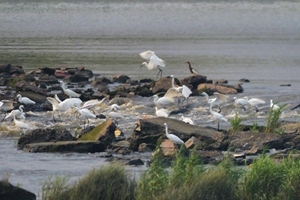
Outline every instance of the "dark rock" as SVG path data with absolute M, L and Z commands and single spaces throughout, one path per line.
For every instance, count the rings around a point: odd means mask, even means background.
M 199 84 L 205 83 L 207 82 L 207 78 L 206 76 L 196 75 L 194 76 L 187 77 L 185 78 L 181 81 L 183 85 L 192 85 L 194 90 L 195 89 L 197 88 Z
M 145 78 L 147 79 L 142 79 L 138 82 L 143 83 L 150 83 L 154 81 L 155 80 L 151 79 Z
M 56 152 L 65 153 L 69 152 L 88 153 L 102 152 L 106 150 L 106 146 L 103 142 L 97 141 L 61 141 L 59 142 L 53 142 L 37 143 L 33 143 L 27 144 L 25 145 L 23 150 L 26 152 L 36 153 L 41 152 Z
M 113 82 L 123 83 L 127 83 L 130 79 L 131 78 L 126 75 L 117 75 L 112 77 Z
M 233 150 L 238 149 L 236 148 L 245 150 L 246 154 L 254 154 L 261 153 L 265 147 L 279 149 L 283 149 L 284 147 L 284 143 L 283 139 L 280 135 L 272 133 L 256 132 L 237 132 L 239 133 L 234 133 L 228 137 L 228 148 Z M 244 147 L 244 146 L 247 142 L 249 144 Z
M 36 82 L 40 83 L 53 84 L 58 84 L 59 82 L 55 76 L 50 76 L 47 74 L 43 74 L 39 76 L 39 80 Z
M 25 145 L 30 143 L 47 142 L 67 141 L 72 141 L 76 140 L 76 138 L 72 136 L 70 132 L 65 129 L 36 129 L 29 132 L 28 132 L 20 137 L 17 144 L 18 148 L 19 149 L 23 149 Z
M 144 162 L 140 159 L 135 159 L 131 160 L 124 164 L 128 165 L 132 165 L 135 166 L 144 165 Z
M 243 78 L 239 80 L 239 82 L 246 83 L 250 82 L 250 80 L 245 78 Z
M 46 96 L 46 91 L 44 89 L 40 88 L 35 85 L 29 84 L 28 82 L 22 81 L 18 81 L 16 84 L 16 90 L 17 94 L 19 92 L 30 92 L 35 94 L 39 94 L 45 96 Z
M 35 82 L 36 80 L 35 76 L 32 74 L 27 74 L 26 76 L 25 74 L 24 81 L 29 82 Z
M 153 95 L 152 90 L 150 90 L 150 85 L 146 84 L 142 85 L 138 85 L 137 87 L 135 87 L 134 93 L 135 95 L 139 95 L 145 97 L 149 97 Z
M 2 181 L 4 180 L 0 181 L 0 199 L 3 200 L 36 200 L 36 195 L 24 189 L 14 186 L 7 181 Z
M 216 80 L 215 83 L 216 84 L 227 84 L 228 82 L 228 80 L 222 79 L 218 79 L 220 80 Z
M 40 68 L 41 72 L 48 75 L 48 76 L 52 76 L 56 74 L 55 73 L 56 70 L 52 68 L 46 67 L 42 68 Z
M 141 131 L 137 134 L 133 133 L 130 139 L 130 149 L 136 151 L 141 143 L 153 144 L 156 145 L 158 141 L 157 140 L 161 137 L 165 137 L 165 128 L 163 124 L 167 123 L 169 128 L 169 132 L 176 135 L 184 141 L 186 141 L 193 136 L 197 138 L 203 142 L 203 149 L 216 149 L 220 150 L 224 148 L 222 142 L 226 136 L 224 134 L 215 130 L 198 126 L 194 126 L 178 120 L 169 118 L 152 118 L 150 119 L 144 119 L 139 121 Z
M 4 65 L 6 64 L 1 64 L 0 67 L 0 73 L 10 73 L 12 65 L 11 67 L 11 64 L 8 64 Z
M 72 75 L 69 77 L 69 81 L 72 82 L 79 82 L 88 81 L 89 77 L 84 76 L 86 75 L 80 74 L 74 74 L 76 75 Z
M 12 66 L 9 73 L 12 74 L 16 74 L 20 75 L 21 74 L 25 74 L 25 72 L 22 67 L 23 66 Z

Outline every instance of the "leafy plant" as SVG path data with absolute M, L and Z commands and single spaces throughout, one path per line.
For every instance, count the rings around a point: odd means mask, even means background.
M 268 113 L 267 118 L 265 130 L 265 132 L 270 133 L 274 132 L 277 127 L 278 129 L 280 117 L 282 113 L 283 109 L 285 106 L 284 104 L 283 106 L 279 106 L 278 109 L 274 109 L 273 106 L 270 108 Z
M 236 112 L 234 117 L 231 121 L 230 119 L 231 128 L 231 132 L 234 133 L 235 133 L 242 130 L 244 128 L 240 125 L 242 121 L 242 120 L 239 116 L 237 112 Z

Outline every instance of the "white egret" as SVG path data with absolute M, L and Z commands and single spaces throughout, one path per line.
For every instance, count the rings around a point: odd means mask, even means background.
M 209 110 L 214 119 L 217 121 L 217 129 L 219 132 L 219 125 L 220 121 L 228 122 L 226 118 L 221 114 L 212 110 L 212 104 L 210 104 Z
M 257 98 L 252 98 L 250 99 L 246 96 L 243 98 L 248 101 L 252 107 L 254 107 L 256 111 L 259 111 L 258 108 L 259 105 L 265 104 L 265 101 L 261 99 Z
M 153 95 L 153 98 L 152 96 L 155 105 L 159 108 L 169 106 L 175 105 L 175 100 L 173 98 L 167 97 L 160 97 L 159 99 L 158 95 Z
M 221 94 L 217 92 L 214 92 L 214 95 L 217 97 L 210 99 L 209 100 L 209 96 L 206 92 L 202 92 L 202 95 L 204 95 L 209 105 L 210 103 L 213 106 L 218 106 L 219 110 L 219 114 L 221 111 L 221 106 L 220 108 L 221 104 L 222 104 L 226 102 L 228 97 L 227 95 Z
M 189 102 L 188 101 L 189 96 L 193 93 L 192 92 L 187 86 L 183 85 L 184 86 L 175 87 L 175 80 L 173 75 L 171 75 L 172 81 L 171 80 L 172 86 L 165 94 L 164 97 L 174 98 L 183 96 L 184 98 L 182 102 L 181 101 L 182 105 L 184 101 L 185 101 Z
M 158 69 L 159 71 L 157 75 L 157 77 L 158 77 L 160 73 L 162 77 L 163 70 L 159 67 L 165 67 L 165 64 L 163 60 L 158 57 L 155 53 L 155 52 L 149 50 L 144 52 L 143 52 L 139 54 L 141 57 L 147 60 L 149 60 L 149 62 L 143 62 L 141 66 L 141 67 L 146 66 L 148 70 Z
M 63 90 L 66 95 L 70 97 L 68 98 L 76 98 L 80 97 L 80 94 L 77 93 L 70 89 L 67 89 L 64 82 L 62 81 L 60 81 L 62 90 Z
M 280 109 L 280 107 L 276 104 L 274 103 L 272 99 L 270 101 L 270 108 L 274 111 Z
M 181 118 L 180 118 L 183 122 L 193 125 L 195 125 L 193 120 L 190 118 L 186 118 L 188 117 L 181 116 Z
M 109 118 L 113 119 L 114 122 L 117 126 L 118 122 L 117 120 L 119 119 L 123 119 L 124 117 L 123 115 L 117 112 L 116 111 L 120 109 L 119 105 L 115 104 L 112 104 L 110 107 L 108 115 Z
M 166 137 L 170 140 L 175 144 L 180 144 L 180 145 L 184 144 L 184 141 L 182 140 L 177 136 L 173 134 L 170 134 L 168 130 L 168 126 L 167 123 L 164 123 L 165 129 Z
M 16 128 L 17 127 L 22 131 L 25 129 L 29 129 L 29 125 L 23 122 L 16 119 L 14 114 L 13 116 L 13 120 L 15 124 Z
M 37 103 L 27 97 L 22 97 L 21 93 L 20 95 L 19 93 L 17 96 L 19 103 L 27 105 L 32 105 Z
M 23 111 L 24 107 L 25 106 L 21 105 L 20 104 L 19 109 L 13 110 L 4 118 L 6 120 L 14 117 L 15 115 L 15 118 L 20 119 L 25 119 L 25 113 Z
M 45 98 L 52 104 L 53 115 L 53 119 L 55 122 L 54 113 L 57 112 L 64 112 L 70 109 L 70 108 L 74 107 L 75 103 L 76 104 L 80 105 L 82 102 L 79 98 L 70 98 L 66 99 L 63 101 L 59 103 L 58 102 L 55 98 L 49 97 Z
M 188 63 L 189 71 L 190 69 L 191 74 L 196 75 L 200 75 L 200 73 L 195 69 L 191 67 L 191 63 L 189 61 L 185 63 Z
M 89 125 L 89 119 L 96 119 L 96 115 L 91 112 L 91 111 L 86 108 L 80 108 L 80 105 L 76 103 L 75 102 L 74 107 L 76 107 L 77 112 L 81 114 L 87 121 L 88 122 L 87 124 Z M 85 128 L 85 123 L 84 126 Z
M 156 111 L 155 113 L 157 117 L 163 117 L 168 118 L 168 117 L 170 113 L 170 111 L 166 109 L 162 108 L 158 109 L 159 108 L 155 107 Z
M 241 106 L 244 110 L 245 111 L 246 110 L 246 106 L 250 106 L 252 105 L 248 102 L 250 101 L 248 101 L 243 98 L 239 98 L 239 99 L 235 97 L 233 99 L 236 105 Z

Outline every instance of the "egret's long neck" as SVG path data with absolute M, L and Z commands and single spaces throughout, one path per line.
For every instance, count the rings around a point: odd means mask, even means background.
M 175 88 L 174 81 L 174 75 L 172 78 L 172 88 Z
M 20 106 L 19 109 L 22 113 L 23 111 L 22 106 Z
M 61 83 L 61 87 L 63 90 L 64 92 L 66 88 L 65 89 L 65 84 L 63 83 Z
M 205 95 L 207 101 L 209 104 L 209 99 L 208 95 Z
M 209 110 L 212 114 L 213 112 L 212 107 L 212 103 L 210 103 Z
M 168 132 L 168 127 L 169 126 L 165 125 L 165 129 L 166 135 L 170 134 Z

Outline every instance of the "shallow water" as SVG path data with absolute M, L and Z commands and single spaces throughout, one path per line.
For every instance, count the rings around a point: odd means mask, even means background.
M 244 93 L 233 96 L 259 97 L 266 101 L 261 113 L 245 112 L 238 110 L 245 123 L 251 124 L 256 121 L 263 125 L 266 111 L 269 105 L 269 100 L 273 99 L 280 104 L 300 104 L 300 83 L 299 79 L 300 65 L 300 22 L 300 3 L 295 1 L 278 1 L 274 2 L 258 1 L 228 1 L 174 2 L 168 1 L 149 3 L 145 1 L 137 1 L 130 3 L 119 1 L 112 3 L 104 1 L 95 2 L 61 1 L 39 3 L 28 0 L 21 3 L 14 1 L 0 2 L 0 63 L 9 63 L 22 66 L 26 72 L 43 67 L 75 67 L 84 66 L 104 76 L 111 76 L 117 74 L 126 74 L 133 79 L 150 78 L 156 79 L 157 72 L 139 68 L 143 60 L 138 54 L 149 49 L 155 51 L 157 55 L 166 61 L 164 76 L 173 74 L 176 78 L 182 78 L 190 75 L 185 61 L 190 61 L 195 68 L 210 79 L 227 79 L 232 86 L 242 78 L 248 78 L 250 83 L 243 83 Z M 50 175 L 70 175 L 74 181 L 94 167 L 101 167 L 104 163 L 104 159 L 95 154 L 29 154 L 15 149 L 13 138 L 0 138 L 0 154 L 1 162 L 0 169 L 1 177 L 9 177 L 10 181 L 38 194 L 40 190 L 40 183 Z M 143 115 L 154 115 L 154 110 L 148 97 L 135 100 L 131 105 L 122 108 L 120 112 L 126 116 L 120 123 L 120 128 L 128 135 L 132 132 L 133 122 Z M 216 126 L 208 112 L 204 97 L 191 97 L 190 102 L 190 110 L 183 115 L 193 118 L 198 126 Z M 46 113 L 38 114 L 26 118 L 33 127 L 51 126 L 50 115 Z M 287 109 L 282 117 L 287 120 L 299 121 L 299 110 L 291 111 Z M 233 117 L 234 109 L 230 104 L 222 111 L 227 118 Z M 128 168 L 133 172 L 145 169 L 143 168 Z M 229 124 L 222 123 L 221 127 L 226 129 L 230 128 Z M 46 123 L 36 122 L 40 118 L 47 119 Z M 11 122 L 4 122 L 9 128 L 13 128 Z M 280 87 L 281 84 L 291 84 L 291 87 Z M 70 128 L 77 122 L 70 122 Z M 182 114 L 170 117 L 179 118 Z M 95 125 L 100 121 L 94 121 Z

